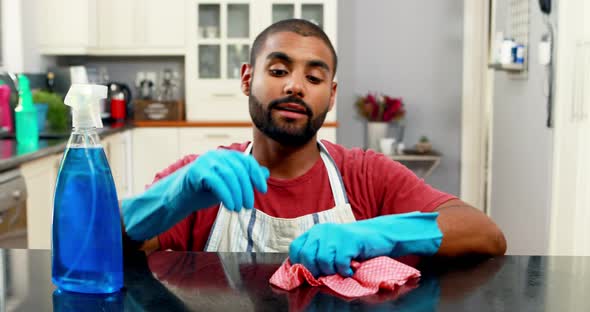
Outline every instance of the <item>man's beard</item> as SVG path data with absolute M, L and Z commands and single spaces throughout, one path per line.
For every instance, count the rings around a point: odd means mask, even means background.
M 302 146 L 309 142 L 316 134 L 323 124 L 327 114 L 329 111 L 329 107 L 323 112 L 314 118 L 313 113 L 308 104 L 304 102 L 301 98 L 289 96 L 271 101 L 266 109 L 251 91 L 249 98 L 249 109 L 250 115 L 256 127 L 267 136 L 285 146 L 297 147 Z M 272 115 L 272 110 L 278 105 L 284 103 L 293 103 L 302 105 L 305 109 L 308 117 L 305 125 L 301 127 L 294 122 L 276 120 Z

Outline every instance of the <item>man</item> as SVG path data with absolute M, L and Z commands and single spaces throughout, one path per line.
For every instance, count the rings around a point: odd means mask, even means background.
M 155 183 L 142 194 L 123 202 L 122 209 L 126 232 L 135 241 L 146 241 L 143 250 L 169 249 L 182 250 L 289 252 L 291 261 L 305 265 L 314 275 L 340 274 L 348 277 L 353 273 L 349 262 L 354 259 L 361 260 L 379 256 L 429 255 L 452 256 L 471 254 L 502 255 L 507 247 L 503 234 L 487 216 L 454 197 L 431 188 L 402 165 L 370 150 L 350 149 L 325 141 L 317 142 L 316 135 L 336 98 L 337 84 L 334 80 L 337 64 L 337 56 L 329 39 L 319 27 L 303 20 L 286 20 L 271 25 L 258 36 L 252 46 L 250 62 L 242 67 L 241 89 L 249 98 L 249 110 L 254 125 L 252 142 L 237 144 L 201 155 L 187 156 L 157 175 Z

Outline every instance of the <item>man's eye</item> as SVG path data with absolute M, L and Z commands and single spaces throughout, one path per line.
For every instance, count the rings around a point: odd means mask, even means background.
M 280 77 L 286 75 L 287 72 L 285 70 L 279 69 L 272 69 L 271 68 L 270 73 L 272 76 Z
M 318 78 L 314 76 L 308 75 L 307 78 L 311 83 L 318 84 L 322 82 L 322 79 Z

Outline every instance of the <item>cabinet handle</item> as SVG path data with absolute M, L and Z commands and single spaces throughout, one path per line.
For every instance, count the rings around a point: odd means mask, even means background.
M 217 97 L 235 97 L 236 95 L 236 93 L 213 93 L 212 96 Z
M 209 139 L 226 139 L 230 137 L 228 134 L 206 134 L 205 137 Z

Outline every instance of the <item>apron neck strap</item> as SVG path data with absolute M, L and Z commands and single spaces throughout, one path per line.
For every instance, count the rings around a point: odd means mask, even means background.
M 348 204 L 349 202 L 341 175 L 333 159 L 330 155 L 327 149 L 322 142 L 318 140 L 317 144 L 320 150 L 320 155 L 323 161 L 328 173 L 330 185 L 332 190 L 333 197 L 336 205 Z M 244 151 L 244 154 L 251 154 L 253 146 L 253 142 L 250 142 Z

